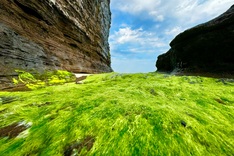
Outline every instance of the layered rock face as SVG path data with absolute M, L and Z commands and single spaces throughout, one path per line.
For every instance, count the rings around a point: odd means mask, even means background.
M 110 64 L 110 57 L 108 40 L 111 17 L 110 8 L 110 0 L 29 0 L 0 0 L 0 76 L 10 76 L 15 74 L 15 69 L 31 70 L 33 69 L 39 71 L 58 69 L 64 69 L 72 72 L 95 73 L 112 71 Z
M 170 43 L 171 49 L 166 53 L 159 56 L 156 65 L 158 71 L 173 71 L 174 69 L 178 69 L 181 71 L 186 72 L 207 73 L 205 72 L 214 73 L 221 73 L 234 74 L 234 4 L 228 11 L 216 18 L 206 23 L 199 25 L 180 34 Z

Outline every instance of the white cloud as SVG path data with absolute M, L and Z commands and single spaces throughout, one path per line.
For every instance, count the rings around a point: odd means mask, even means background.
M 160 14 L 156 11 L 151 11 L 150 10 L 149 15 L 152 16 L 153 20 L 161 22 L 164 21 L 164 16 Z
M 171 35 L 173 38 L 177 35 L 182 32 L 183 29 L 181 27 L 177 26 L 173 27 L 175 28 L 167 29 L 165 31 L 166 36 L 167 35 Z
M 180 6 L 175 13 L 176 20 L 177 18 L 179 22 L 179 23 L 183 25 L 186 25 L 186 23 L 191 24 L 203 22 L 207 21 L 219 15 L 224 12 L 232 5 L 233 5 L 233 0 L 207 0 L 202 3 L 200 1 L 202 0 L 197 0 L 192 3 L 189 3 L 185 4 L 181 3 Z
M 111 51 L 117 45 L 125 44 L 129 44 L 128 52 L 151 52 L 153 48 L 157 48 L 166 46 L 166 44 L 158 38 L 156 34 L 145 31 L 141 28 L 135 29 L 131 29 L 133 28 L 126 26 L 128 27 L 121 28 L 117 31 L 114 32 L 114 34 L 110 35 L 110 43 Z M 151 50 L 151 51 L 149 51 L 149 47 Z
M 168 48 L 168 44 L 159 39 L 155 33 L 148 32 L 144 30 L 141 28 L 133 29 L 125 24 L 123 25 L 127 27 L 121 27 L 111 35 L 110 36 L 109 40 L 111 52 L 112 60 L 112 68 L 117 72 L 129 73 L 142 72 L 152 72 L 156 70 L 155 63 L 158 54 L 163 52 L 161 51 L 165 52 L 165 47 Z M 162 51 L 158 50 L 161 49 Z
M 233 5 L 233 0 L 168 0 L 166 1 L 158 0 L 112 0 L 111 4 L 112 8 L 112 9 L 117 10 L 135 15 L 142 16 L 142 18 L 146 18 L 146 16 L 151 19 L 157 21 L 162 21 L 166 18 L 172 18 L 177 21 L 174 22 L 179 22 L 178 24 L 186 25 L 190 25 L 202 21 L 208 20 L 220 14 L 226 10 L 232 5 Z
M 132 14 L 138 14 L 144 12 L 144 11 L 155 10 L 157 7 L 161 2 L 161 0 L 143 0 L 145 1 L 141 0 L 112 0 L 111 4 L 113 9 L 115 9 L 120 10 L 124 12 L 128 12 Z
M 121 44 L 129 42 L 138 42 L 140 39 L 142 28 L 141 28 L 134 30 L 133 31 L 130 27 L 126 27 L 124 28 L 120 28 L 116 33 L 115 31 L 114 35 L 110 36 L 110 38 L 115 40 L 117 43 Z

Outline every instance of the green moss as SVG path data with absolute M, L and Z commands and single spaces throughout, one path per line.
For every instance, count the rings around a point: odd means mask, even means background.
M 55 86 L 50 86 L 37 90 L 26 92 L 0 92 L 0 99 L 5 99 L 8 97 L 18 97 L 9 103 L 4 104 L 0 102 L 0 128 L 16 122 L 20 122 L 31 123 L 27 133 L 21 133 L 18 137 L 10 139 L 6 138 L 0 138 L 0 151 L 1 155 L 15 155 L 19 156 L 28 155 L 58 155 L 63 155 L 69 145 L 78 141 L 80 149 L 74 150 L 74 153 L 82 155 L 183 155 L 233 155 L 234 151 L 234 132 L 233 128 L 234 122 L 234 85 L 233 81 L 201 77 L 187 76 L 173 76 L 155 73 L 141 74 L 128 74 L 110 73 L 90 76 L 86 79 L 82 85 L 71 83 Z M 94 140 L 90 150 L 82 141 L 88 136 L 92 136 Z
M 24 71 L 20 70 L 16 70 L 16 71 L 18 74 L 18 79 L 14 78 L 12 80 L 15 85 L 22 84 L 23 84 L 30 89 L 34 90 L 36 89 L 43 88 L 46 86 L 62 84 L 69 82 L 74 82 L 76 78 L 75 79 L 75 75 L 67 71 L 60 70 L 54 71 L 46 71 L 43 73 L 36 73 L 38 72 L 31 73 Z

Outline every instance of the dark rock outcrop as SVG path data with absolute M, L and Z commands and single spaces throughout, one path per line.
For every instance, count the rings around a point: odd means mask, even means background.
M 158 71 L 165 71 L 169 72 L 177 69 L 185 73 L 207 73 L 224 74 L 222 73 L 230 74 L 234 74 L 234 4 L 228 11 L 216 18 L 206 23 L 202 24 L 190 29 L 185 31 L 177 36 L 175 38 L 170 44 L 171 48 L 168 52 L 159 56 L 156 65 Z
M 29 0 L 0 0 L 0 70 L 1 84 L 8 80 L 5 76 L 11 76 L 16 74 L 15 69 L 29 70 L 33 69 L 39 71 L 59 69 L 67 70 L 73 72 L 91 73 L 108 72 L 112 71 L 110 64 L 110 57 L 108 39 L 111 19 L 110 6 L 110 0 Z

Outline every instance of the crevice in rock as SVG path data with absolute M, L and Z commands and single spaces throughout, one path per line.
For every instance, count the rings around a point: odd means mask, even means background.
M 78 48 L 78 46 L 77 45 L 73 43 L 69 43 L 70 46 L 74 48 Z
M 40 20 L 45 22 L 46 24 L 51 25 L 48 21 L 43 18 L 38 12 L 31 8 L 29 8 L 29 7 L 22 4 L 16 0 L 14 0 L 15 4 L 19 7 L 27 14 L 31 16 L 33 16 L 39 19 Z

